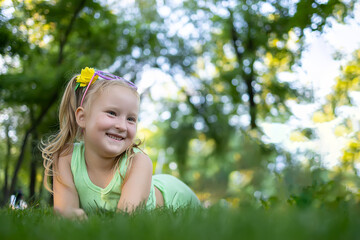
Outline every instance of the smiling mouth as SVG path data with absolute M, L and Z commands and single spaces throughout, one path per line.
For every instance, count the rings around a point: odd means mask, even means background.
M 120 141 L 124 139 L 123 137 L 110 134 L 107 133 L 106 135 L 109 137 L 118 141 Z

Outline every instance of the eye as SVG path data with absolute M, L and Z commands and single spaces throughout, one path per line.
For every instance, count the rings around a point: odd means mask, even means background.
M 136 122 L 137 119 L 134 117 L 128 117 L 128 119 L 127 117 L 128 121 L 132 122 Z
M 116 112 L 112 111 L 107 111 L 108 114 L 112 116 L 116 116 Z

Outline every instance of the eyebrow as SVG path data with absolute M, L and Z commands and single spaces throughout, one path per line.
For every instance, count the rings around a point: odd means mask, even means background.
M 116 105 L 109 105 L 104 108 L 116 109 L 117 110 L 122 110 Z M 132 110 L 128 111 L 128 112 L 133 115 L 138 116 L 138 111 L 135 111 Z
M 130 115 L 134 116 L 134 117 L 138 118 L 138 114 L 133 112 L 130 112 Z

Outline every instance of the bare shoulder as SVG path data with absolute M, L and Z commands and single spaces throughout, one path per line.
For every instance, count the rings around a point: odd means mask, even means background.
M 54 174 L 60 176 L 61 179 L 64 175 L 66 176 L 70 174 L 67 173 L 70 172 L 71 166 L 71 162 L 73 150 L 73 146 L 71 145 L 66 145 L 55 158 L 55 169 Z
M 53 183 L 54 209 L 62 214 L 62 215 L 70 217 L 74 215 L 84 215 L 83 210 L 79 209 L 79 199 L 77 191 L 73 180 L 73 176 L 71 170 L 71 162 L 73 150 L 73 147 L 69 144 L 62 149 L 58 155 L 57 163 L 57 168 L 54 173 L 56 177 L 53 178 Z
M 73 147 L 69 145 L 66 145 L 60 152 L 58 156 L 57 163 L 54 173 L 57 177 L 58 178 L 54 178 L 54 187 L 59 186 L 61 185 L 55 183 L 60 183 L 64 184 L 65 187 L 73 187 L 74 183 L 73 182 L 73 176 L 71 170 L 71 162 L 73 150 Z M 55 189 L 59 189 L 59 187 L 53 189 L 55 193 Z
M 59 158 L 58 161 L 59 159 L 59 164 L 65 163 L 70 164 L 71 162 L 72 155 L 73 151 L 73 145 L 71 144 L 69 144 L 65 146 L 60 152 L 58 158 Z
M 139 153 L 136 153 L 132 161 L 132 167 L 137 168 L 139 168 L 153 172 L 152 171 L 152 169 L 153 167 L 151 159 L 150 160 L 149 156 L 142 152 L 137 152 Z

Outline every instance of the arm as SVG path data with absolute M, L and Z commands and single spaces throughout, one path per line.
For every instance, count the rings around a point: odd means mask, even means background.
M 78 194 L 76 190 L 71 169 L 71 164 L 72 150 L 70 152 L 64 155 L 60 154 L 58 161 L 58 171 L 57 173 L 62 181 L 60 182 L 55 175 L 53 179 L 54 211 L 60 213 L 63 217 L 71 218 L 86 219 L 87 217 L 83 209 L 79 209 L 79 199 Z
M 128 178 L 127 179 L 123 186 L 121 196 L 117 208 L 122 211 L 132 212 L 140 205 L 147 202 L 150 192 L 153 168 L 152 167 L 152 163 L 149 157 L 142 153 L 137 153 L 133 159 L 132 162 Z

